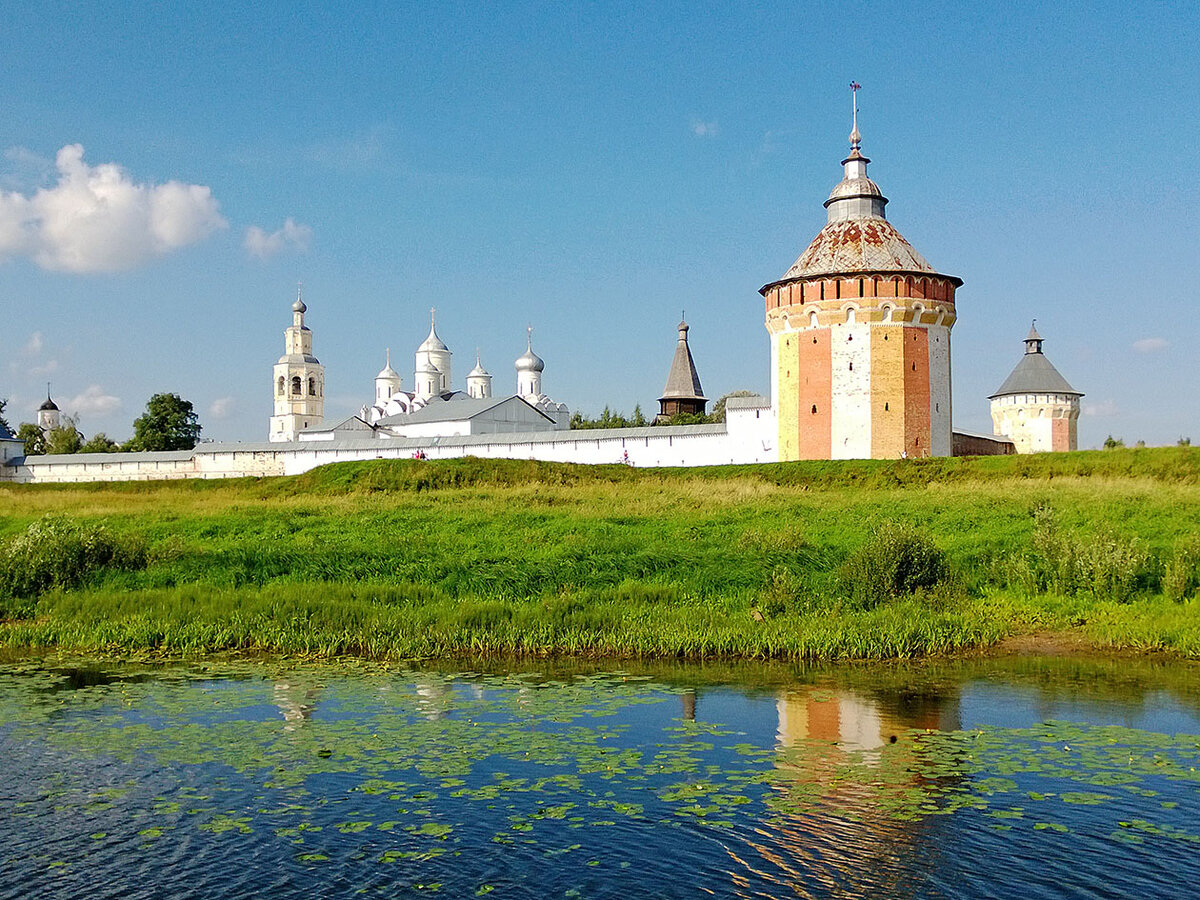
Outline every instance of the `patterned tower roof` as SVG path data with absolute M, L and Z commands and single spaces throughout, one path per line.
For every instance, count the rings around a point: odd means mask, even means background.
M 871 161 L 860 152 L 860 137 L 856 121 L 851 136 L 851 152 L 842 162 L 845 176 L 833 189 L 824 204 L 827 210 L 827 223 L 780 280 L 785 281 L 804 278 L 861 273 L 901 273 L 940 274 L 912 246 L 886 218 L 885 207 L 888 202 L 876 183 L 867 176 L 867 166 Z M 940 275 L 959 285 L 961 280 L 950 276 Z

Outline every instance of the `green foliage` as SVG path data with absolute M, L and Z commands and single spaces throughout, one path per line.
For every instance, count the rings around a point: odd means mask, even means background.
M 98 432 L 80 446 L 79 452 L 84 453 L 108 453 L 118 451 L 119 447 L 117 443 L 109 438 L 104 432 Z
M 102 525 L 79 523 L 65 518 L 48 516 L 34 522 L 0 549 L 0 597 L 30 598 L 49 590 L 75 587 L 94 581 L 104 570 L 135 571 L 145 567 L 147 556 L 144 543 L 136 537 L 118 536 Z
M 1169 601 L 1177 602 L 1192 598 L 1200 584 L 1200 542 L 1193 538 L 1179 543 L 1165 560 L 1161 584 L 1163 596 Z
M 573 413 L 570 420 L 570 428 L 575 429 L 600 429 L 640 427 L 648 424 L 639 405 L 635 406 L 633 415 L 629 417 L 613 412 L 609 407 L 605 406 L 600 417 L 594 419 L 586 417 L 580 412 Z
M 44 455 L 46 451 L 45 434 L 38 425 L 31 423 L 22 423 L 19 427 L 16 438 L 24 442 L 24 451 L 26 456 Z
M 1182 447 L 1191 447 L 1191 441 L 1190 437 L 1185 437 L 1181 436 L 1177 442 L 1177 446 Z
M 1115 438 L 1110 434 L 1109 434 L 1103 443 L 1103 449 L 1108 450 L 1123 448 L 1125 445 L 1123 439 Z
M 676 470 L 466 458 L 440 461 L 386 460 L 336 464 L 288 478 L 55 485 L 0 485 L 0 543 L 52 512 L 139 537 L 149 550 L 145 568 L 103 568 L 80 586 L 40 597 L 36 621 L 0 625 L 0 642 L 15 646 L 160 648 L 174 653 L 246 649 L 396 657 L 489 654 L 805 658 L 909 656 L 985 645 L 1013 632 L 1085 628 L 1090 640 L 1200 655 L 1200 620 L 1195 613 L 1196 573 L 1187 550 L 1200 507 L 1200 455 L 1175 447 L 995 458 L 821 462 Z M 867 581 L 882 586 L 851 600 L 840 575 L 843 564 L 878 540 L 873 523 L 890 520 L 936 547 L 951 577 L 930 588 L 906 575 Z M 1030 514 L 1050 497 L 1058 514 L 1045 523 Z M 1143 626 L 1133 621 L 1158 602 L 1163 608 Z M 1121 535 L 1094 549 L 1092 535 Z
M 887 522 L 863 545 L 848 558 L 839 570 L 841 584 L 854 603 L 866 608 L 922 591 L 927 592 L 950 583 L 950 570 L 944 553 L 924 534 L 904 523 Z
M 8 398 L 0 398 L 0 427 L 11 432 L 11 428 L 5 416 L 5 412 L 8 402 Z
M 1034 511 L 1035 524 L 1032 541 L 1040 587 L 1062 595 L 1088 594 L 1098 599 L 1126 602 L 1141 588 L 1150 586 L 1154 578 L 1154 561 L 1141 542 L 1106 528 L 1087 534 L 1060 528 L 1052 508 L 1041 506 Z
M 148 402 L 145 413 L 133 422 L 134 435 L 121 449 L 134 451 L 160 451 L 187 450 L 195 448 L 202 430 L 192 404 L 173 393 L 160 393 L 152 396 Z
M 83 440 L 74 423 L 67 419 L 63 425 L 50 430 L 45 439 L 45 454 L 73 454 L 78 452 L 83 445 Z

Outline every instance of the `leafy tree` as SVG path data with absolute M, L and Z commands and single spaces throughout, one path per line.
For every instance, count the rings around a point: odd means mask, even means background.
M 8 402 L 8 398 L 0 398 L 0 427 L 11 432 L 11 427 L 4 415 L 4 412 Z
M 1103 443 L 1103 448 L 1107 450 L 1122 448 L 1125 446 L 1123 439 L 1115 438 L 1110 434 Z
M 31 423 L 22 423 L 19 427 L 16 437 L 25 443 L 25 456 L 43 455 L 46 451 L 45 444 L 45 436 L 42 430 L 38 425 Z
M 102 432 L 99 432 L 89 439 L 79 448 L 79 452 L 86 453 L 105 453 L 114 452 L 119 449 L 119 445 Z
M 1146 444 L 1144 440 L 1138 440 L 1135 444 L 1135 448 L 1145 448 Z
M 79 452 L 83 444 L 83 440 L 74 423 L 70 419 L 66 419 L 64 424 L 50 430 L 45 439 L 45 454 L 71 454 Z
M 192 404 L 173 393 L 160 393 L 152 396 L 147 403 L 146 412 L 133 422 L 134 436 L 122 446 L 123 450 L 142 451 L 188 450 L 195 447 L 198 441 L 201 428 Z
M 1181 436 L 1177 442 L 1177 446 L 1186 447 L 1191 447 L 1191 441 L 1190 437 L 1183 437 Z
M 634 427 L 643 427 L 647 425 L 647 421 L 641 409 L 640 404 L 636 404 L 634 409 L 631 424 Z

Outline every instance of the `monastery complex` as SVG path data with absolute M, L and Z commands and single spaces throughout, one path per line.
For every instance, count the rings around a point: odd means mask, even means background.
M 990 400 L 995 435 L 976 435 L 953 431 L 951 401 L 951 332 L 957 320 L 956 293 L 964 281 L 934 268 L 885 217 L 886 196 L 868 175 L 856 114 L 842 177 L 826 199 L 827 223 L 783 276 L 760 287 L 769 339 L 770 396 L 728 397 L 724 423 L 571 431 L 569 407 L 543 393 L 544 361 L 534 352 L 531 332 L 525 352 L 516 361 L 513 393 L 493 393 L 493 378 L 477 357 L 460 390 L 453 381 L 452 351 L 439 337 L 432 317 L 428 337 L 416 348 L 411 386 L 392 366 L 390 350 L 360 410 L 345 420 L 330 424 L 325 417 L 325 368 L 314 354 L 314 334 L 304 320 L 309 307 L 298 295 L 271 380 L 273 410 L 263 443 L 205 443 L 190 451 L 24 457 L 22 444 L 0 428 L 0 480 L 25 482 L 114 480 L 294 474 L 334 461 L 386 458 L 440 458 L 470 456 L 649 466 L 686 466 L 821 459 L 890 458 L 1076 450 L 1080 396 L 1042 353 L 1043 338 L 1032 327 L 1016 367 Z M 659 419 L 705 412 L 707 402 L 688 343 L 689 324 L 682 321 L 660 404 Z M 57 424 L 58 410 L 49 397 L 37 416 L 43 429 Z

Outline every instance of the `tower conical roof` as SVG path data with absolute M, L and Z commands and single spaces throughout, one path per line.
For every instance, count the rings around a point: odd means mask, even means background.
M 1031 327 L 1029 334 L 1025 339 L 1026 351 L 1002 385 L 989 399 L 1010 395 L 1019 394 L 1051 393 L 1084 396 L 1081 392 L 1074 389 L 1043 354 L 1041 347 L 1043 340 L 1034 327 Z
M 688 336 L 689 327 L 685 320 L 678 324 L 678 340 L 662 397 L 658 400 L 680 399 L 706 400 L 688 343 Z

